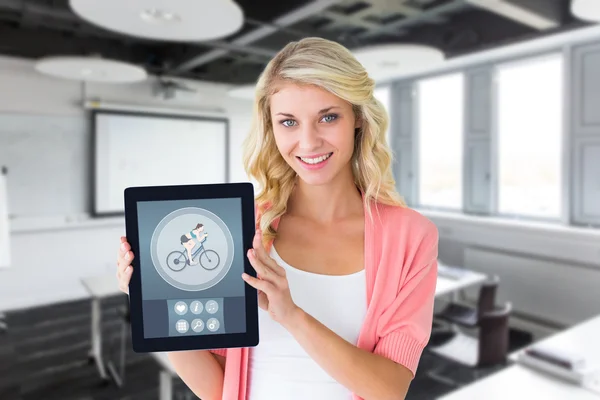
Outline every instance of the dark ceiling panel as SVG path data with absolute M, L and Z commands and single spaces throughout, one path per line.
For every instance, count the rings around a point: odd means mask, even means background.
M 244 10 L 246 21 L 238 32 L 218 41 L 193 43 L 178 43 L 148 40 L 119 34 L 93 25 L 81 19 L 70 10 L 68 0 L 0 0 L 0 54 L 32 58 L 62 54 L 81 55 L 97 55 L 142 65 L 154 74 L 173 74 L 188 78 L 233 83 L 253 83 L 274 53 L 290 42 L 309 36 L 318 36 L 338 41 L 350 48 L 383 43 L 422 43 L 439 47 L 450 57 L 547 34 L 551 31 L 540 31 L 505 17 L 470 5 L 465 0 L 342 0 L 289 26 L 283 27 L 251 43 L 235 45 L 234 40 L 264 27 L 273 28 L 275 20 L 301 7 L 316 2 L 308 0 L 237 0 Z M 532 11 L 559 21 L 560 26 L 551 32 L 586 26 L 569 14 L 569 0 L 500 0 L 525 7 Z M 207 53 L 213 56 L 186 69 L 176 67 Z

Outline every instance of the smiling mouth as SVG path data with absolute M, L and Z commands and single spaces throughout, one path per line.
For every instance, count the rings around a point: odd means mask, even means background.
M 333 155 L 333 152 L 314 158 L 304 157 L 297 156 L 298 159 L 307 164 L 315 165 L 325 161 Z

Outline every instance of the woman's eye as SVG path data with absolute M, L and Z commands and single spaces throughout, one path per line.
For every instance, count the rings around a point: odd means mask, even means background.
M 295 125 L 295 121 L 291 120 L 285 120 L 281 122 L 284 126 L 288 127 L 293 126 L 294 123 Z
M 326 122 L 330 122 L 334 121 L 337 117 L 337 115 L 335 114 L 328 114 L 323 117 L 323 120 Z

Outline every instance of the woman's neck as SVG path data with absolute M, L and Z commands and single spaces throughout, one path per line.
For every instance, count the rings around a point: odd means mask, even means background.
M 362 195 L 356 186 L 350 172 L 350 178 L 340 176 L 336 179 L 327 185 L 309 185 L 299 179 L 288 202 L 287 213 L 293 215 L 311 219 L 323 223 L 327 223 L 364 213 Z

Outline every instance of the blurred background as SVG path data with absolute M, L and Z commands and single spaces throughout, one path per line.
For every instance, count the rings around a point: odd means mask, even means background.
M 399 190 L 410 206 L 434 220 L 440 231 L 440 267 L 433 334 L 407 398 L 412 399 L 600 399 L 600 348 L 597 338 L 600 327 L 600 135 L 600 0 L 209 0 L 127 0 L 0 0 L 0 319 L 0 400 L 195 399 L 161 355 L 132 353 L 129 335 L 127 297 L 117 290 L 115 261 L 119 237 L 124 234 L 122 191 L 127 185 L 247 182 L 241 159 L 241 143 L 250 126 L 254 82 L 271 57 L 288 42 L 315 35 L 337 41 L 352 50 L 377 82 L 376 96 L 386 107 L 392 121 L 387 135 L 395 154 L 394 173 Z

